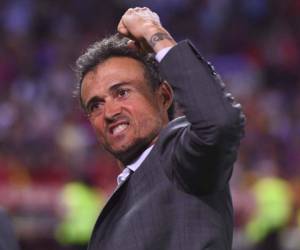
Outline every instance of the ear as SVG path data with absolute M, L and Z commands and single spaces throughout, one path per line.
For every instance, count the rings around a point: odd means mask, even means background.
M 163 81 L 160 85 L 158 90 L 159 94 L 160 102 L 161 103 L 163 108 L 167 111 L 172 104 L 173 100 L 173 91 L 171 87 L 168 83 L 167 81 Z

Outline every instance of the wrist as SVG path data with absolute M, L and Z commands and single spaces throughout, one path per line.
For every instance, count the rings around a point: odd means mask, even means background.
M 172 37 L 164 28 L 160 27 L 151 27 L 153 28 L 149 28 L 144 36 L 148 44 L 153 50 L 156 53 L 163 49 L 168 47 L 172 47 L 176 45 L 176 42 Z

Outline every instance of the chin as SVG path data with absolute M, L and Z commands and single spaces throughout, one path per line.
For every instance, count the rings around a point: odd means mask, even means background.
M 111 148 L 107 149 L 111 154 L 125 165 L 127 165 L 131 163 L 138 157 L 142 154 L 143 151 L 147 148 L 149 143 L 148 143 L 145 141 L 139 141 L 139 142 L 132 144 L 134 145 L 129 145 L 117 148 Z

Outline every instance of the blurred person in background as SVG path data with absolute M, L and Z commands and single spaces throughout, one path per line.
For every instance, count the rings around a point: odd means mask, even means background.
M 123 167 L 123 171 L 118 177 L 118 186 L 102 211 L 96 223 L 88 249 L 179 249 L 201 249 L 230 250 L 232 245 L 233 211 L 229 187 L 229 183 L 240 140 L 243 134 L 244 117 L 238 104 L 229 93 L 225 92 L 224 85 L 214 70 L 200 55 L 193 45 L 188 41 L 177 43 L 161 25 L 158 15 L 147 8 L 135 8 L 127 10 L 119 22 L 118 30 L 121 35 L 112 36 L 94 44 L 77 61 L 77 68 L 79 76 L 79 92 L 81 103 L 99 140 L 106 150 L 115 156 Z M 173 93 L 185 116 L 172 120 Z
M 91 235 L 94 224 L 99 212 L 103 206 L 104 198 L 100 191 L 96 190 L 88 181 L 78 179 L 67 183 L 63 187 L 60 196 L 60 205 L 59 210 L 61 220 L 55 231 L 55 237 L 59 243 L 65 247 L 64 249 L 80 250 L 84 250 L 87 248 L 87 244 Z
M 5 211 L 0 207 L 0 250 L 19 250 L 19 246 L 17 241 L 13 227 L 9 218 Z
M 258 250 L 270 249 L 275 250 L 281 250 L 280 243 L 280 233 L 284 227 L 288 224 L 291 218 L 293 202 L 292 192 L 288 182 L 283 179 L 276 176 L 269 175 L 258 179 L 254 184 L 251 190 L 255 199 L 255 207 L 245 228 L 246 236 L 255 247 Z

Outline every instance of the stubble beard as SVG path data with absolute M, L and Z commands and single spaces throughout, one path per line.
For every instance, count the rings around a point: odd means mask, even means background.
M 158 129 L 151 132 L 147 137 L 134 139 L 129 145 L 124 145 L 122 148 L 122 146 L 118 149 L 114 149 L 107 143 L 103 145 L 106 150 L 110 153 L 125 166 L 131 163 L 136 159 L 151 145 L 155 142 L 158 137 L 160 131 L 159 127 Z

